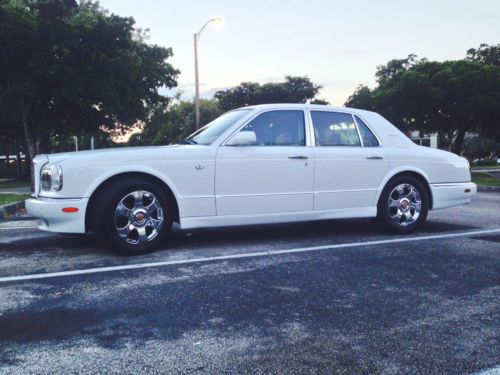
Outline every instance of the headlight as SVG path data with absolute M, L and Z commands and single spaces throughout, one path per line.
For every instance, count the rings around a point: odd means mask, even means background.
M 62 167 L 57 164 L 47 164 L 42 167 L 40 174 L 40 179 L 41 189 L 44 191 L 61 191 L 63 184 L 63 174 Z

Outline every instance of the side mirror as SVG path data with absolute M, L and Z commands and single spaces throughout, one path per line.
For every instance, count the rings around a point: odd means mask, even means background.
M 254 132 L 252 131 L 240 131 L 234 136 L 225 144 L 228 146 L 242 146 L 255 145 L 256 143 L 256 136 Z

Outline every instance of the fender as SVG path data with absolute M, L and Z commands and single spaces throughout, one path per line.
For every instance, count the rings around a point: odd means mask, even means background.
M 84 195 L 86 198 L 90 198 L 97 188 L 103 183 L 109 179 L 117 175 L 125 173 L 139 173 L 148 174 L 153 176 L 163 181 L 171 190 L 177 202 L 183 199 L 176 187 L 173 183 L 167 176 L 155 169 L 146 166 L 140 165 L 127 165 L 126 167 L 122 167 L 114 169 L 106 173 L 103 173 L 93 180 L 92 184 L 87 188 Z
M 430 187 L 428 175 L 421 169 L 414 166 L 405 165 L 403 166 L 399 166 L 396 168 L 390 170 L 379 185 L 377 189 L 377 192 L 374 204 L 376 206 L 379 200 L 380 196 L 388 181 L 398 174 L 405 172 L 411 172 L 416 173 L 422 176 Z M 429 188 L 429 190 L 432 195 L 432 192 Z

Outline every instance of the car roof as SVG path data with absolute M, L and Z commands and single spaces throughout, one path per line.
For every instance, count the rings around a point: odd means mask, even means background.
M 331 110 L 343 112 L 356 113 L 361 113 L 372 112 L 365 110 L 348 107 L 339 107 L 327 105 L 316 104 L 278 103 L 273 103 L 271 104 L 262 104 L 243 107 L 241 108 L 247 108 L 260 110 L 265 109 L 300 109 L 323 110 Z

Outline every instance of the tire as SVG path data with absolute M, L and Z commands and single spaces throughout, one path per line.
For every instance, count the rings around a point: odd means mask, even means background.
M 128 177 L 113 182 L 102 191 L 94 202 L 90 226 L 95 235 L 106 245 L 111 245 L 113 249 L 124 255 L 134 255 L 143 254 L 151 251 L 163 241 L 172 228 L 173 214 L 172 203 L 168 196 L 156 184 L 140 178 Z
M 393 233 L 406 234 L 411 233 L 423 225 L 426 219 L 429 207 L 429 199 L 427 190 L 423 184 L 416 178 L 412 176 L 405 176 L 403 175 L 392 179 L 388 182 L 381 194 L 378 204 L 377 217 L 378 222 L 387 230 Z

